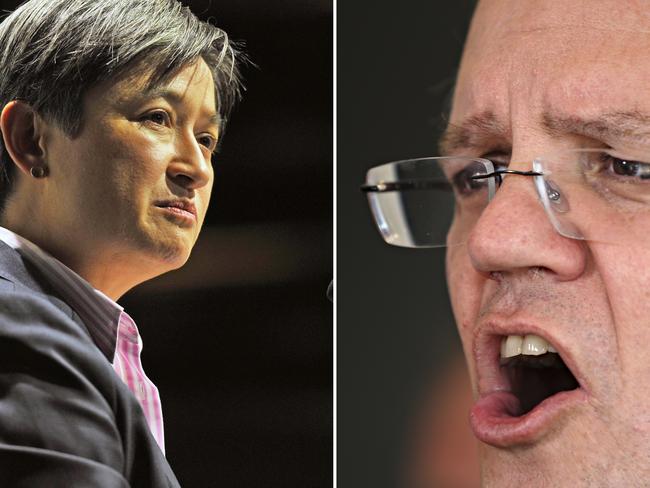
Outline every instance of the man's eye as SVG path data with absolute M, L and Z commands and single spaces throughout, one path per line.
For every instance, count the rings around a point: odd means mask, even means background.
M 452 176 L 452 184 L 456 191 L 461 195 L 468 195 L 485 188 L 487 179 L 473 179 L 472 177 L 476 175 L 485 173 L 485 167 L 480 163 L 476 162 L 467 166 Z
M 599 166 L 600 170 L 617 176 L 628 177 L 635 177 L 641 179 L 650 179 L 650 164 L 648 163 L 622 158 L 618 158 L 606 153 L 602 153 L 600 156 Z
M 612 169 L 616 174 L 621 175 L 630 176 L 634 176 L 638 174 L 639 168 L 640 163 L 633 161 L 629 161 L 616 158 L 613 158 Z

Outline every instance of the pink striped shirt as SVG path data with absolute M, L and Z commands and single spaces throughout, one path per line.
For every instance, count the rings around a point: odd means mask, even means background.
M 162 411 L 159 393 L 157 388 L 145 374 L 140 359 L 143 346 L 142 340 L 135 323 L 127 313 L 122 311 L 119 320 L 116 344 L 116 352 L 113 363 L 113 368 L 139 401 L 153 435 L 164 454 L 164 435 Z
M 136 324 L 121 306 L 93 287 L 76 273 L 33 243 L 5 228 L 0 227 L 0 239 L 18 252 L 42 273 L 60 296 L 79 316 L 86 326 L 96 345 L 112 365 L 115 372 L 134 395 L 140 404 L 153 436 L 164 454 L 164 428 L 159 391 L 144 373 L 140 357 L 143 346 Z

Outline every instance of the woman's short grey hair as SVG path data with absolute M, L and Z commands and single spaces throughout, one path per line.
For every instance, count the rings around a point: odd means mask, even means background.
M 69 137 L 74 137 L 82 125 L 82 102 L 84 94 L 96 84 L 141 70 L 150 71 L 149 88 L 153 88 L 169 79 L 183 68 L 202 58 L 211 69 L 215 82 L 218 110 L 224 124 L 235 101 L 240 98 L 242 89 L 238 66 L 241 55 L 223 30 L 200 20 L 177 0 L 30 0 L 20 6 L 0 24 L 0 109 L 12 100 L 23 99 L 42 117 L 57 124 Z M 0 212 L 12 188 L 14 165 L 0 137 Z

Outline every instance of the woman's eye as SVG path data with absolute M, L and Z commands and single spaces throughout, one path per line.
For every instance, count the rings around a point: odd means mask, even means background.
M 214 152 L 216 150 L 217 144 L 217 139 L 210 135 L 202 135 L 197 138 L 197 141 L 202 145 L 206 147 L 210 152 Z
M 162 111 L 155 111 L 147 114 L 142 117 L 142 120 L 151 122 L 157 125 L 168 125 L 169 120 L 169 116 L 166 112 Z

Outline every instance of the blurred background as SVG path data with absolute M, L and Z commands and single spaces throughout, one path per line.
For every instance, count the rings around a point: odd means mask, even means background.
M 444 119 L 474 2 L 470 0 L 439 2 L 360 0 L 337 3 L 337 418 L 337 479 L 339 488 L 365 487 L 476 488 L 479 482 L 475 442 L 469 430 L 467 415 L 472 401 L 459 341 L 449 306 L 444 275 L 444 250 L 420 250 L 392 247 L 383 242 L 372 221 L 365 196 L 359 189 L 370 167 L 395 160 L 437 155 L 437 139 L 445 125 Z
M 137 322 L 144 339 L 143 362 L 147 372 L 161 390 L 165 421 L 167 456 L 181 484 L 190 487 L 331 487 L 332 479 L 332 305 L 324 294 L 333 274 L 332 189 L 332 2 L 328 0 L 251 0 L 183 1 L 203 20 L 210 18 L 234 39 L 245 41 L 245 50 L 256 66 L 243 69 L 247 89 L 243 101 L 235 110 L 226 131 L 221 153 L 216 156 L 215 186 L 206 224 L 187 266 L 136 289 L 120 301 Z

